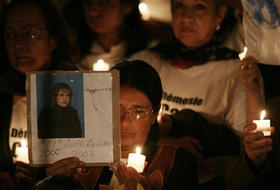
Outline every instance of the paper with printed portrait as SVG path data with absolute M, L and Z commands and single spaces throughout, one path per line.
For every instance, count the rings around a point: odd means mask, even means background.
M 61 159 L 69 157 L 75 157 L 89 165 L 109 165 L 120 160 L 120 128 L 119 105 L 119 75 L 118 71 L 91 72 L 65 72 L 60 71 L 56 72 L 29 72 L 27 75 L 27 82 L 28 126 L 28 151 L 30 164 L 35 165 L 46 165 L 51 164 Z

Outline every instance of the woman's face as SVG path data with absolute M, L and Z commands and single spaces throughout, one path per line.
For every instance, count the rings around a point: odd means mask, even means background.
M 11 66 L 16 70 L 22 73 L 30 71 L 37 71 L 49 65 L 51 60 L 51 55 L 52 51 L 55 47 L 55 40 L 49 37 L 44 18 L 39 9 L 36 5 L 26 5 L 24 6 L 17 6 L 11 9 L 7 15 L 5 26 L 5 42 Z
M 69 89 L 60 89 L 57 94 L 56 99 L 56 104 L 61 107 L 67 107 L 69 105 L 71 96 L 70 91 Z
M 224 5 L 217 13 L 215 5 L 214 0 L 172 0 L 172 21 L 173 31 L 177 39 L 187 47 L 197 47 L 201 46 L 207 42 L 211 39 L 217 27 L 222 21 L 226 12 L 226 8 Z
M 115 32 L 120 32 L 122 25 L 123 20 L 126 15 L 131 11 L 130 7 L 121 3 L 120 0 L 88 0 L 88 1 L 83 3 L 83 4 L 85 15 L 86 20 L 88 24 L 93 31 L 94 32 L 98 34 L 111 34 Z
M 120 92 L 121 119 L 121 143 L 122 157 L 127 157 L 128 153 L 135 152 L 136 145 L 143 146 L 146 141 L 152 124 L 155 122 L 156 116 L 152 111 L 152 106 L 149 100 L 145 94 L 140 91 L 133 88 L 127 87 L 121 87 Z

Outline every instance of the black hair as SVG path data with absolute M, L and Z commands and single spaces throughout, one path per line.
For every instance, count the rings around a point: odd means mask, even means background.
M 60 174 L 58 175 L 56 175 L 46 178 L 35 185 L 34 184 L 33 190 L 86 190 L 86 188 L 79 180 L 72 176 Z
M 140 91 L 145 94 L 148 98 L 152 105 L 152 107 L 155 112 L 159 111 L 160 104 L 162 97 L 162 87 L 160 78 L 156 70 L 146 62 L 139 60 L 123 60 L 115 65 L 112 69 L 114 69 L 119 70 L 120 76 L 120 86 L 127 86 L 135 89 Z
M 72 62 L 71 55 L 73 55 L 73 46 L 71 45 L 69 33 L 67 26 L 65 22 L 62 14 L 56 4 L 51 0 L 13 0 L 5 6 L 1 15 L 0 19 L 0 34 L 3 35 L 5 31 L 5 24 L 7 15 L 11 9 L 18 6 L 33 5 L 37 6 L 44 17 L 47 29 L 48 35 L 56 40 L 56 47 L 52 53 L 52 59 L 51 68 L 60 68 L 59 63 L 63 61 L 70 63 Z M 74 66 L 69 65 L 69 69 Z M 5 38 L 2 35 L 1 40 Z M 5 43 L 4 40 L 0 43 Z
M 120 34 L 121 34 L 120 38 L 125 41 L 126 41 L 127 45 L 125 53 L 125 56 L 128 57 L 134 53 L 142 49 L 146 48 L 149 41 L 149 36 L 147 32 L 141 19 L 141 16 L 138 8 L 139 0 L 120 0 L 120 4 L 126 4 L 132 7 L 131 12 L 126 15 L 123 21 L 123 25 L 122 25 Z M 83 8 L 83 0 L 70 0 L 63 9 L 63 12 L 67 23 L 77 36 L 76 41 L 78 48 L 79 46 L 80 56 L 82 58 L 89 53 L 93 42 L 96 40 L 97 36 L 87 24 Z

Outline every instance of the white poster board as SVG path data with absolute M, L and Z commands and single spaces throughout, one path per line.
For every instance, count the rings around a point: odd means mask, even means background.
M 119 78 L 118 71 L 111 71 L 107 72 L 90 72 L 86 73 L 74 72 L 31 72 L 27 74 L 27 91 L 28 113 L 28 144 L 29 160 L 32 165 L 46 165 L 67 157 L 76 157 L 83 161 L 88 165 L 107 165 L 120 160 L 120 128 L 119 105 Z M 68 85 L 72 92 L 70 96 L 67 89 L 63 92 L 70 97 L 68 102 L 63 99 L 61 104 L 58 99 L 61 87 L 56 87 L 62 84 Z M 79 123 L 79 125 L 72 125 L 72 123 Z M 77 118 L 75 122 L 73 118 Z
M 246 44 L 248 48 L 248 54 L 256 58 L 260 63 L 274 65 L 280 65 L 280 58 L 279 54 L 280 48 L 280 4 L 279 0 L 242 0 L 243 10 L 243 23 L 244 33 Z

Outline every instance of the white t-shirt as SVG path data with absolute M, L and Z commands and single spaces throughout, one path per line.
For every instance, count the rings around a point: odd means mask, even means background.
M 10 148 L 12 152 L 14 160 L 16 162 L 18 157 L 17 153 L 17 149 L 21 146 L 22 139 L 23 140 L 27 143 L 27 108 L 26 97 L 24 96 L 14 95 L 13 100 L 13 104 L 12 115 L 10 125 L 10 136 L 9 140 L 10 144 Z
M 234 60 L 217 61 L 191 67 L 187 69 L 181 69 L 174 66 L 167 61 L 162 59 L 159 54 L 156 53 L 149 50 L 145 50 L 135 54 L 130 58 L 134 60 L 139 59 L 145 61 L 153 66 L 158 72 L 160 76 L 163 88 L 163 97 L 161 103 L 163 107 L 163 113 L 173 114 L 180 110 L 188 108 L 193 110 L 199 113 L 211 122 L 228 126 L 234 130 L 240 137 L 243 133 L 243 128 L 246 123 L 247 117 L 245 89 L 240 79 L 238 71 L 240 63 L 238 59 Z

